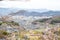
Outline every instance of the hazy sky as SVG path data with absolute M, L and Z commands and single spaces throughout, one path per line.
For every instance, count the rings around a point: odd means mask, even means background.
M 28 1 L 27 2 L 25 1 L 1 1 L 0 3 L 0 7 L 5 8 L 15 8 L 28 9 L 47 9 L 56 10 L 60 10 L 60 0 L 32 0 Z

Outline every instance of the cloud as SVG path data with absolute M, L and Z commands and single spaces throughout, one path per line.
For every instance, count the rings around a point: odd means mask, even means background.
M 60 0 L 30 0 L 30 2 L 28 1 L 29 2 L 21 1 L 7 1 L 9 2 L 5 1 L 0 2 L 0 7 L 7 8 L 15 8 L 28 9 L 47 9 L 56 10 L 60 10 Z

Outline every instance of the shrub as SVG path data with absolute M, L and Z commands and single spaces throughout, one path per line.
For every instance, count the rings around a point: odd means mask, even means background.
M 0 23 L 0 27 L 2 24 L 3 23 Z
M 8 35 L 9 33 L 4 31 L 2 34 L 4 35 Z

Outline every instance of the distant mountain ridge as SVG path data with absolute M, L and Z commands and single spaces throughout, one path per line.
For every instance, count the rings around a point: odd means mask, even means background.
M 11 8 L 13 9 L 9 8 L 0 8 L 0 16 L 4 16 L 10 14 L 8 13 L 13 13 L 19 10 L 17 9 Z
M 28 16 L 51 16 L 60 15 L 60 11 L 53 11 L 49 10 L 51 11 L 42 12 L 32 11 L 25 10 L 22 10 L 18 11 L 19 12 L 8 14 L 11 15 L 16 15 L 21 16 L 19 15 Z
M 51 16 L 60 15 L 60 11 L 56 11 L 44 9 L 24 9 L 12 8 L 0 8 L 0 16 L 7 15 L 13 15 L 11 16 L 15 15 L 20 16 L 20 15 L 27 16 Z

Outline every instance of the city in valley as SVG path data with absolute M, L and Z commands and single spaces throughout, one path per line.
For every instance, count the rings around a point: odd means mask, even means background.
M 46 11 L 46 10 L 42 12 L 38 11 L 40 12 L 32 11 L 27 10 L 29 11 L 25 10 L 20 10 L 14 13 L 9 13 L 8 15 L 2 14 L 1 13 L 0 20 L 0 40 L 60 40 L 60 11 L 55 11 L 49 10 L 51 11 Z M 6 12 L 5 10 L 4 14 Z

